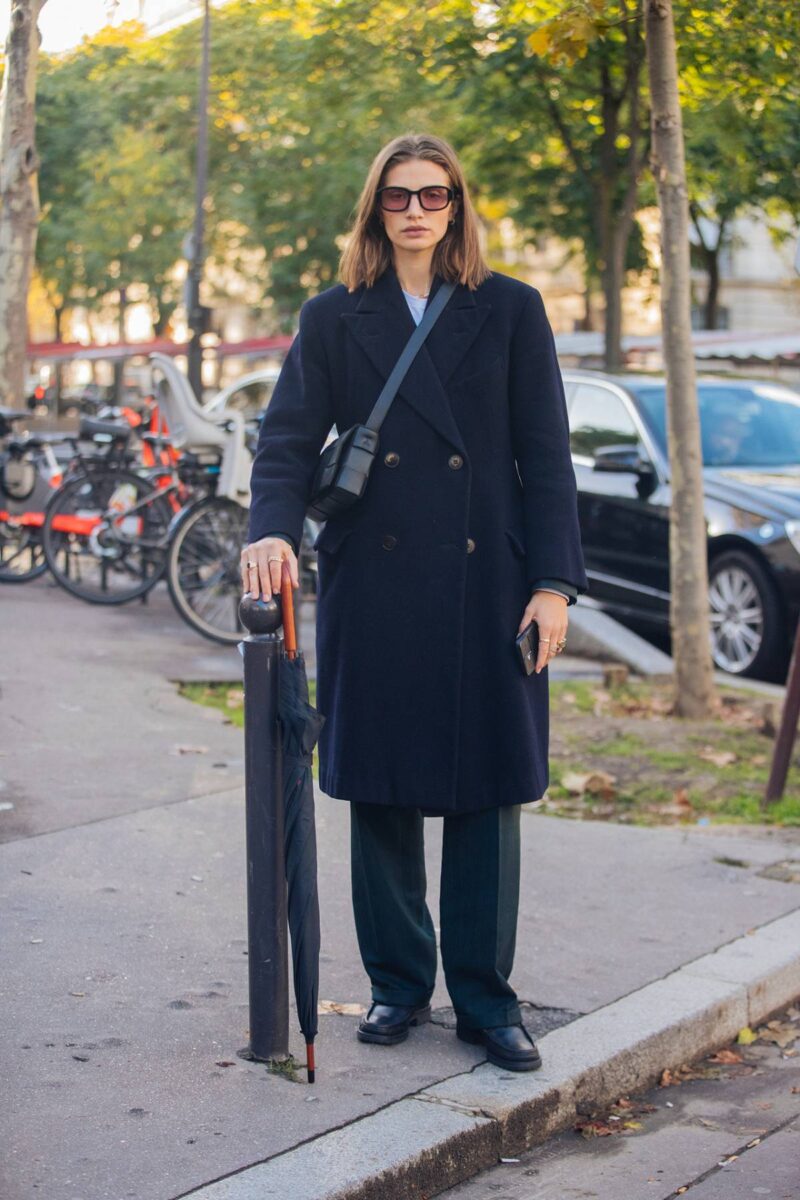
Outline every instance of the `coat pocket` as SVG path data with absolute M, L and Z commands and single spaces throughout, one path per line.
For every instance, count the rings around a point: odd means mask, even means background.
M 313 547 L 316 552 L 336 554 L 347 536 L 353 532 L 353 526 L 345 525 L 340 522 L 328 520 L 323 526 L 316 538 Z
M 523 540 L 514 530 L 506 529 L 506 534 L 511 544 L 513 550 L 516 555 L 522 559 L 526 559 L 526 552 Z

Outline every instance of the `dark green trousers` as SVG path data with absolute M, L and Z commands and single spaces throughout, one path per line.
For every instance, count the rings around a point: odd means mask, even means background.
M 479 1028 L 520 1023 L 521 1017 L 516 994 L 509 983 L 515 950 L 520 878 L 520 805 L 515 805 L 444 817 L 440 897 L 440 942 L 445 981 L 457 1016 L 464 1025 Z M 424 855 L 424 816 L 419 809 L 351 802 L 351 867 L 354 916 L 361 956 L 372 986 L 372 999 L 379 1003 L 424 1006 L 434 990 L 437 962 L 435 930 L 426 901 L 426 873 Z

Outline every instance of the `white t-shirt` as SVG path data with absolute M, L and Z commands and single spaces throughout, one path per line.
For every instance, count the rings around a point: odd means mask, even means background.
M 427 298 L 423 298 L 417 297 L 403 290 L 403 294 L 405 297 L 412 315 L 416 324 L 419 325 L 423 315 L 427 302 Z

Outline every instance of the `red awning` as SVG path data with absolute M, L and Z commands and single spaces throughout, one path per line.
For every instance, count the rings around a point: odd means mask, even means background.
M 173 357 L 188 354 L 188 343 L 177 344 L 166 340 L 154 340 L 149 342 L 101 345 L 87 345 L 80 343 L 29 343 L 27 351 L 29 361 L 68 361 L 77 359 L 90 360 L 121 360 L 148 355 L 157 352 Z M 220 357 L 242 355 L 254 356 L 261 353 L 284 352 L 289 348 L 293 339 L 288 335 L 277 335 L 270 337 L 253 338 L 238 342 L 221 342 L 205 352 Z

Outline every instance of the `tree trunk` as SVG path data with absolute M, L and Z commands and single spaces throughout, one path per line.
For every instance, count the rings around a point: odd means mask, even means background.
M 657 187 L 661 217 L 662 282 L 661 291 L 662 332 L 667 384 L 667 424 L 672 492 L 670 527 L 671 632 L 675 667 L 675 710 L 680 717 L 704 717 L 712 710 L 714 699 L 708 600 L 707 539 L 703 503 L 702 458 L 694 360 L 691 337 L 689 223 L 682 123 L 679 101 L 675 37 L 671 0 L 645 0 L 646 47 L 651 97 L 651 163 Z
M 39 204 L 37 178 L 38 159 L 35 147 L 35 99 L 37 58 L 40 42 L 37 21 L 45 0 L 12 0 L 3 85 L 0 95 L 0 399 L 11 406 L 20 405 L 24 398 L 27 339 L 27 303 L 34 258 L 39 216 Z
M 707 249 L 705 254 L 708 285 L 704 306 L 704 328 L 708 330 L 716 330 L 718 325 L 720 280 L 719 265 L 719 244 L 715 247 Z

